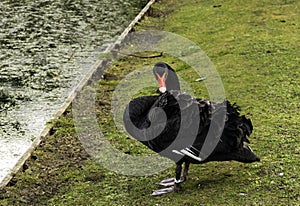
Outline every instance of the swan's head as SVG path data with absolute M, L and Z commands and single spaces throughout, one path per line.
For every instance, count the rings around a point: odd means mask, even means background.
M 179 83 L 178 78 L 174 70 L 167 64 L 163 62 L 160 62 L 156 63 L 153 69 L 153 73 L 158 83 L 160 93 L 165 93 L 166 91 L 175 90 L 180 90 L 180 86 Z

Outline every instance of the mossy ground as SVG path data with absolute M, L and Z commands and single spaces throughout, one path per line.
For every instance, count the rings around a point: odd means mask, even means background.
M 300 110 L 299 43 L 300 21 L 299 14 L 300 2 L 290 0 L 236 1 L 188 0 L 183 2 L 178 0 L 161 0 L 155 4 L 151 16 L 146 16 L 136 29 L 158 29 L 176 33 L 197 43 L 207 54 L 215 65 L 222 79 L 228 100 L 239 103 L 243 112 L 253 120 L 254 132 L 251 136 L 252 147 L 256 154 L 261 157 L 261 162 L 252 164 L 243 164 L 235 162 L 210 163 L 202 165 L 191 165 L 189 179 L 183 186 L 183 190 L 177 193 L 156 197 L 149 196 L 151 192 L 159 187 L 154 184 L 164 178 L 174 176 L 174 167 L 156 175 L 143 177 L 122 176 L 108 170 L 91 160 L 82 147 L 73 125 L 71 108 L 59 119 L 55 121 L 52 133 L 31 156 L 22 169 L 2 192 L 0 198 L 1 205 L 299 205 L 300 200 L 299 167 L 299 132 Z M 186 80 L 190 82 L 196 96 L 209 98 L 202 83 L 194 82 L 192 71 L 183 63 L 170 56 L 165 55 L 152 59 L 144 59 L 129 57 L 120 60 L 107 70 L 108 78 L 100 81 L 98 93 L 97 107 L 100 127 L 112 144 L 121 151 L 136 155 L 152 152 L 136 141 L 128 138 L 117 131 L 111 117 L 110 98 L 115 87 L 124 75 L 145 65 L 152 65 L 158 61 L 165 61 L 171 64 Z M 146 93 L 155 92 L 150 88 Z

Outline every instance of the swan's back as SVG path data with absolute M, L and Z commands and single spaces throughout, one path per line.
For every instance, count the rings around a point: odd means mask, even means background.
M 226 101 L 222 103 L 215 103 L 200 99 L 191 98 L 191 96 L 176 90 L 169 91 L 158 96 L 147 96 L 136 98 L 129 103 L 124 114 L 124 125 L 129 134 L 144 144 L 152 150 L 176 162 L 182 159 L 195 163 L 203 163 L 198 159 L 194 159 L 179 152 L 188 149 L 194 156 L 199 156 L 202 147 L 207 139 L 207 135 L 212 124 L 215 130 L 222 134 L 218 142 L 209 156 L 204 162 L 211 161 L 216 161 L 235 160 L 245 162 L 257 161 L 257 158 L 249 148 L 243 145 L 250 142 L 247 138 L 251 133 L 253 128 L 251 121 L 244 116 L 240 116 L 239 109 L 235 104 L 233 105 Z M 224 124 L 223 125 L 218 122 L 212 122 L 212 114 L 225 110 Z

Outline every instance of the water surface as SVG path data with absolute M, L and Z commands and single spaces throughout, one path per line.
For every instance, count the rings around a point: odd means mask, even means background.
M 0 131 L 0 182 L 28 148 L 34 138 L 38 136 L 44 127 L 46 122 L 50 120 L 53 115 L 62 104 L 74 86 L 80 81 L 86 70 L 96 59 L 99 52 L 107 47 L 127 26 L 147 2 L 147 0 L 27 0 L 13 1 L 9 0 L 1 0 L 0 5 Z

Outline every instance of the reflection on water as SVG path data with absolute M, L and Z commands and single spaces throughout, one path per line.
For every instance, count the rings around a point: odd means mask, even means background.
M 100 50 L 104 50 L 124 29 L 146 3 L 146 0 L 75 0 L 69 1 L 51 0 L 30 0 L 18 1 L 2 0 L 0 4 L 0 129 L 0 182 L 30 145 L 31 141 L 41 132 L 47 122 L 61 105 L 73 86 L 78 83 L 88 66 L 94 62 Z

